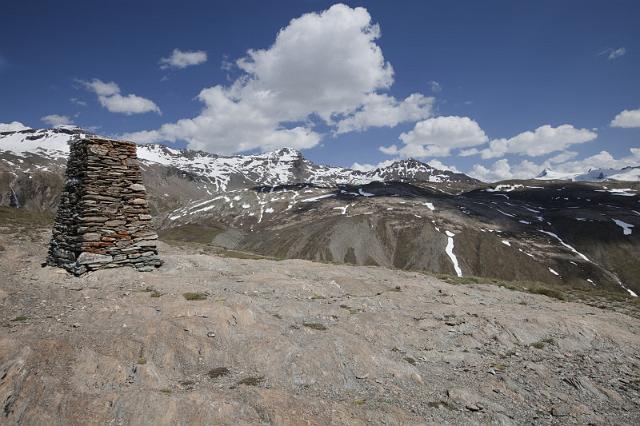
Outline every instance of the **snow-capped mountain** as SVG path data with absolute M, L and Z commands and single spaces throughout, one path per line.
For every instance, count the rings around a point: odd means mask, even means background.
M 434 183 L 451 182 L 472 184 L 478 181 L 463 174 L 437 169 L 415 160 L 406 160 L 395 162 L 389 166 L 366 172 L 331 166 L 318 165 L 304 158 L 300 152 L 293 149 L 284 148 L 273 152 L 251 155 L 220 156 L 204 152 L 181 149 L 174 149 L 160 144 L 147 144 L 138 147 L 138 156 L 146 166 L 160 165 L 173 167 L 206 180 L 212 185 L 214 191 L 223 191 L 251 186 L 274 186 L 307 183 L 322 186 L 334 186 L 340 184 L 364 184 L 377 181 L 430 182 Z M 0 152 L 4 151 L 21 158 L 36 156 L 57 160 L 67 158 L 69 141 L 82 137 L 90 133 L 78 128 L 66 126 L 53 129 L 32 129 L 0 133 Z
M 543 180 L 559 180 L 582 181 L 589 182 L 612 181 L 627 181 L 636 182 L 640 181 L 640 166 L 630 167 L 632 166 L 621 169 L 590 169 L 586 172 L 580 173 L 566 173 L 554 171 L 550 169 L 545 169 L 534 179 Z
M 465 175 L 436 169 L 415 160 L 398 161 L 388 166 L 365 172 L 316 164 L 304 158 L 300 152 L 289 149 L 254 155 L 223 156 L 156 145 L 144 145 L 137 148 L 150 206 L 161 236 L 167 240 L 192 241 L 270 256 L 375 265 L 461 275 L 472 275 L 602 288 L 634 295 L 640 293 L 640 264 L 627 260 L 637 258 L 640 251 L 638 198 L 639 184 L 615 182 L 556 182 L 550 179 L 577 179 L 546 172 L 547 181 L 487 185 Z M 29 129 L 0 133 L 0 206 L 18 207 L 25 211 L 41 211 L 51 216 L 55 212 L 63 185 L 69 141 L 87 134 L 83 129 L 65 127 L 53 129 Z M 638 167 L 617 171 L 591 171 L 586 180 L 637 176 Z

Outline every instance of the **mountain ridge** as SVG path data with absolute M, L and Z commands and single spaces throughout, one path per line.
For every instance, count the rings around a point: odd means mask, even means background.
M 174 148 L 160 144 L 146 144 L 138 146 L 138 158 L 144 162 L 172 166 L 210 179 L 218 191 L 223 191 L 241 186 L 254 185 L 282 185 L 302 183 L 330 186 L 341 184 L 363 184 L 375 181 L 418 181 L 438 183 L 445 182 L 462 182 L 470 184 L 481 182 L 464 174 L 435 168 L 427 164 L 414 159 L 399 160 L 388 166 L 368 171 L 361 171 L 335 166 L 319 165 L 305 158 L 301 152 L 291 148 L 282 148 L 275 151 L 258 154 L 223 156 L 202 151 Z M 0 133 L 0 150 L 19 156 L 26 154 L 38 154 L 55 159 L 63 159 L 68 151 L 68 143 L 74 139 L 95 135 L 80 128 L 67 126 L 53 129 L 31 129 Z

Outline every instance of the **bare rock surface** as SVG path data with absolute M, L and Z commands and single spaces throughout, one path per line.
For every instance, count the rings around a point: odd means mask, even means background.
M 98 270 L 77 278 L 58 268 L 39 266 L 46 257 L 47 232 L 0 226 L 0 424 L 46 425 L 125 424 L 444 424 L 640 424 L 640 320 L 619 312 L 486 285 L 450 285 L 427 275 L 375 267 L 335 265 L 298 260 L 273 261 L 211 256 L 193 248 L 158 245 L 166 262 L 159 270 L 143 274 L 132 268 Z

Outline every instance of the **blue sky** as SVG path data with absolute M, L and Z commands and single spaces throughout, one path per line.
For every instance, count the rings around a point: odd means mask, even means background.
M 411 156 L 437 165 L 442 163 L 484 179 L 527 177 L 546 167 L 568 172 L 593 167 L 620 167 L 640 164 L 640 3 L 636 1 L 459 1 L 371 2 L 277 1 L 13 1 L 3 1 L 0 31 L 0 123 L 20 122 L 34 128 L 69 121 L 107 135 L 121 135 L 143 142 L 161 142 L 219 153 L 256 152 L 289 145 L 301 149 L 311 161 L 344 166 L 373 164 Z

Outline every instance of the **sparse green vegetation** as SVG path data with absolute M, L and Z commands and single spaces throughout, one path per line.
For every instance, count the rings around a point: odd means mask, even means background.
M 509 350 L 503 354 L 500 355 L 500 356 L 502 359 L 509 358 L 516 355 L 516 351 L 514 350 Z
M 172 394 L 172 390 L 168 388 L 162 388 L 164 389 L 160 389 L 159 391 L 164 394 L 168 395 Z
M 228 375 L 230 371 L 227 367 L 217 367 L 212 369 L 206 374 L 212 379 Z
M 137 364 L 142 365 L 146 364 L 147 363 L 146 359 L 142 356 L 140 356 L 137 361 Z
M 30 318 L 26 317 L 28 316 L 20 315 L 11 320 L 11 321 L 16 322 L 21 322 L 26 321 Z
M 540 340 L 529 345 L 531 347 L 538 349 L 542 349 L 547 345 L 555 345 L 556 343 L 555 339 L 551 337 L 547 337 Z
M 494 363 L 496 364 L 492 364 L 492 368 L 495 370 L 502 372 L 506 371 L 507 367 L 505 364 L 499 363 Z
M 542 341 L 536 341 L 538 342 L 531 343 L 530 346 L 537 349 L 543 349 L 545 347 L 545 343 Z
M 404 360 L 410 364 L 412 365 L 416 365 L 416 360 L 414 358 L 407 356 L 408 357 L 404 357 Z
M 527 281 L 508 281 L 494 278 L 471 276 L 456 277 L 451 275 L 437 274 L 436 277 L 448 283 L 453 284 L 470 285 L 474 284 L 485 285 L 487 284 L 500 286 L 512 290 L 521 291 L 536 294 L 540 294 L 560 300 L 568 300 L 562 288 L 552 288 L 552 285 L 539 282 Z M 526 304 L 526 301 L 521 301 L 520 304 Z
M 238 381 L 238 385 L 257 386 L 262 383 L 265 379 L 264 376 L 250 376 L 245 378 Z
M 157 298 L 161 297 L 164 294 L 156 290 L 154 290 L 150 293 L 150 297 Z
M 22 225 L 30 229 L 40 227 L 49 227 L 52 225 L 54 217 L 52 213 L 41 213 L 23 209 L 18 209 L 10 207 L 0 207 L 0 223 L 5 224 Z
M 327 330 L 327 328 L 324 324 L 320 323 L 312 322 L 303 322 L 303 326 L 316 330 L 320 330 L 322 331 Z
M 528 290 L 530 293 L 535 294 L 540 294 L 553 298 L 560 300 L 566 300 L 564 293 L 558 290 L 553 289 L 545 287 L 536 287 Z
M 215 225 L 207 226 L 209 225 L 187 224 L 185 225 L 158 231 L 159 238 L 168 242 L 186 242 L 205 243 L 203 244 L 211 243 L 214 237 L 225 230 L 222 226 Z
M 199 292 L 185 292 L 187 293 L 183 293 L 183 296 L 186 300 L 191 301 L 197 301 L 206 300 L 207 298 L 207 294 Z

